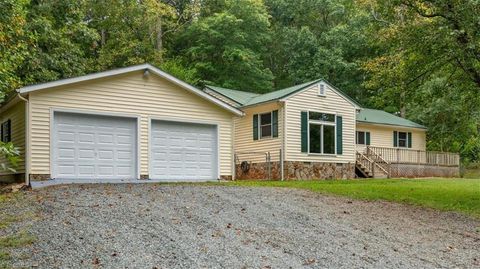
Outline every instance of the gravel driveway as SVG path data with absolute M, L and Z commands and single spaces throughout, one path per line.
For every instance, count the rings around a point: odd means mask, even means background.
M 15 227 L 29 225 L 37 240 L 33 245 L 15 252 L 14 266 L 47 268 L 330 268 L 480 268 L 480 222 L 460 215 L 383 202 L 365 202 L 318 194 L 306 191 L 282 188 L 258 188 L 188 185 L 122 184 L 112 185 L 73 185 L 52 187 L 28 192 L 27 198 L 35 203 L 40 219 L 25 221 Z

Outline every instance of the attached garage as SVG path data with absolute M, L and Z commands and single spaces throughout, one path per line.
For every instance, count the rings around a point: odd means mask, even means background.
M 121 180 L 138 178 L 137 177 L 137 118 L 76 113 L 59 112 L 54 112 L 53 116 L 52 151 L 52 178 L 57 179 L 85 179 L 94 180 L 119 179 Z
M 180 122 L 153 120 L 151 124 L 150 153 L 150 176 L 152 179 L 169 181 L 200 181 L 213 180 L 218 178 L 218 164 L 217 125 Z
M 142 64 L 88 75 L 24 87 L 17 90 L 17 96 L 10 101 L 9 106 L 20 106 L 18 114 L 23 114 L 25 119 L 21 122 L 15 119 L 23 117 L 10 117 L 12 129 L 17 130 L 17 126 L 24 125 L 25 143 L 25 173 L 28 184 L 40 186 L 59 183 L 114 182 L 134 182 L 138 180 L 173 181 L 205 181 L 221 179 L 231 179 L 233 174 L 233 118 L 243 116 L 242 111 L 148 64 Z

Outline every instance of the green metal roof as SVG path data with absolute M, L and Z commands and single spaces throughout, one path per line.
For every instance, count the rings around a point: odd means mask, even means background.
M 210 89 L 213 90 L 226 97 L 240 104 L 240 108 L 282 99 L 322 81 L 326 83 L 348 100 L 356 105 L 361 109 L 357 117 L 357 122 L 398 126 L 427 129 L 426 127 L 406 119 L 394 115 L 381 110 L 364 108 L 358 103 L 347 95 L 324 80 L 320 79 L 312 81 L 275 91 L 263 94 L 258 94 L 250 92 L 234 90 L 213 86 L 206 86 Z
M 356 122 L 365 123 L 379 124 L 388 125 L 401 126 L 413 128 L 419 128 L 426 129 L 426 127 L 404 118 L 399 117 L 389 113 L 381 110 L 362 108 L 357 116 Z
M 250 100 L 246 103 L 242 105 L 247 106 L 248 106 L 280 99 L 296 92 L 316 83 L 322 80 L 315 80 L 313 81 L 312 81 L 290 87 L 275 91 L 260 95 Z
M 351 102 L 355 104 L 360 107 L 358 103 L 338 89 L 334 87 L 327 82 L 321 79 L 311 81 L 290 87 L 267 93 L 263 94 L 259 94 L 243 91 L 234 90 L 213 86 L 206 86 L 209 88 L 225 96 L 238 103 L 242 106 L 249 106 L 267 102 L 281 99 L 295 93 L 319 82 L 322 81 L 326 83 L 337 91 L 343 96 Z
M 215 86 L 207 85 L 206 87 L 217 92 L 218 93 L 242 105 L 246 103 L 253 98 L 259 96 L 259 94 L 243 91 L 228 89 Z

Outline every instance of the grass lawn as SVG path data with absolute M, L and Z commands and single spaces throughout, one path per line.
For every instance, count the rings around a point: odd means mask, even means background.
M 0 259 L 0 269 L 10 268 L 9 263 L 12 258 L 10 254 L 16 250 L 14 249 L 31 244 L 35 241 L 34 237 L 24 230 L 16 231 L 8 231 L 8 228 L 24 218 L 32 217 L 32 213 L 22 211 L 21 213 L 15 212 L 6 213 L 9 211 L 4 208 L 13 208 L 27 206 L 22 193 L 10 193 L 4 194 L 0 193 Z
M 367 180 L 340 180 L 316 181 L 236 181 L 227 185 L 245 186 L 278 187 L 285 187 L 311 190 L 311 191 L 345 196 L 358 199 L 373 200 L 382 200 L 405 203 L 415 205 L 433 208 L 446 211 L 454 211 L 463 213 L 480 219 L 480 179 L 374 179 L 369 179 Z

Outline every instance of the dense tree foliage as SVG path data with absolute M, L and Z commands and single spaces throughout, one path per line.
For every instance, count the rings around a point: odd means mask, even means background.
M 265 92 L 319 78 L 326 79 L 368 107 L 384 109 L 428 126 L 428 146 L 430 150 L 460 151 L 466 161 L 480 161 L 480 2 L 475 0 L 257 0 L 135 0 L 0 0 L 0 90 L 2 97 L 20 86 L 140 63 L 149 62 L 180 78 L 200 87 L 209 84 L 248 91 Z

